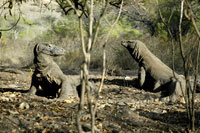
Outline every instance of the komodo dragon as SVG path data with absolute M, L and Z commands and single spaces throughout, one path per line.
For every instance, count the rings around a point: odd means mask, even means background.
M 70 96 L 77 96 L 76 87 L 80 84 L 80 80 L 78 78 L 74 79 L 70 78 L 63 74 L 63 73 L 57 64 L 53 61 L 53 57 L 63 55 L 65 51 L 64 49 L 51 44 L 45 43 L 39 43 L 35 45 L 34 50 L 34 58 L 35 70 L 32 76 L 32 81 L 30 89 L 28 93 L 31 95 L 36 94 L 42 89 L 43 94 L 45 95 L 49 95 L 54 97 L 58 97 L 58 99 L 63 100 L 61 99 L 66 99 Z M 59 96 L 56 96 L 57 92 L 59 92 Z
M 185 91 L 186 86 L 185 83 L 185 77 L 174 72 L 174 75 L 172 70 L 153 54 L 148 49 L 145 44 L 138 40 L 128 40 L 126 41 L 122 41 L 122 45 L 126 48 L 139 65 L 138 79 L 139 83 L 139 87 L 146 89 L 148 88 L 150 90 L 148 91 L 159 92 L 161 91 L 161 98 L 169 100 L 173 102 L 176 101 L 177 97 L 182 95 Z

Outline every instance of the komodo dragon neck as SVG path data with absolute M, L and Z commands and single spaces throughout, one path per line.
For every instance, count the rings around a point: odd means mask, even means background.
M 137 63 L 138 61 L 139 65 L 141 65 L 143 61 L 143 57 L 141 53 L 140 55 L 141 50 L 136 44 L 135 46 L 132 50 L 132 48 L 128 48 L 129 52 L 131 53 L 133 54 L 131 54 L 136 61 Z
M 35 64 L 37 69 L 40 73 L 45 74 L 48 69 L 48 66 L 53 62 L 53 58 L 49 55 L 44 54 L 40 53 L 39 55 L 35 57 L 36 59 L 35 60 Z

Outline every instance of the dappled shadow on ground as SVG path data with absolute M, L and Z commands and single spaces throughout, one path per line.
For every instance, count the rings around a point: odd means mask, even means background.
M 27 90 L 23 90 L 10 88 L 0 88 L 0 92 L 2 93 L 9 92 L 14 92 L 27 93 L 29 91 Z
M 167 110 L 167 113 L 162 113 L 152 112 L 146 111 L 142 109 L 138 109 L 137 111 L 141 113 L 138 114 L 154 121 L 159 121 L 163 123 L 172 125 L 176 126 L 178 125 L 179 127 L 186 128 L 188 124 L 187 112 L 177 111 L 174 110 L 174 111 Z M 195 123 L 195 127 L 198 128 L 200 127 L 200 112 L 196 112 L 195 115 L 196 122 Z
M 180 131 L 185 129 L 185 127 L 181 128 L 181 127 L 176 125 L 175 123 L 173 126 L 173 124 L 161 121 L 157 119 L 149 119 L 149 117 L 144 116 L 139 113 L 138 111 L 134 111 L 129 108 L 129 107 L 125 105 L 120 107 L 119 106 L 114 109 L 109 111 L 105 114 L 106 116 L 106 120 L 111 121 L 109 122 L 113 124 L 107 125 L 112 127 L 116 130 L 124 130 L 128 128 L 129 129 L 133 129 L 132 132 L 164 132 L 162 131 L 168 132 L 172 131 L 173 132 L 180 132 Z M 166 119 L 163 117 L 159 117 L 159 115 L 158 113 L 158 117 L 161 119 Z M 147 112 L 150 114 L 153 112 Z M 170 114 L 168 115 L 172 117 L 172 115 Z M 106 112 L 105 110 L 104 114 Z M 183 118 L 182 120 L 184 120 Z M 184 124 L 186 124 L 185 122 Z M 119 125 L 121 126 L 118 126 Z
M 131 108 L 125 105 L 122 106 L 116 105 L 114 109 L 109 109 L 111 108 L 107 107 L 108 109 L 101 113 L 106 113 L 103 115 L 106 115 L 106 119 L 112 123 L 112 125 L 111 126 L 117 130 L 122 130 L 127 128 L 132 129 L 133 132 L 164 132 L 183 132 L 188 129 L 187 128 L 188 123 L 187 114 L 186 112 L 176 111 L 164 113 L 160 113 L 152 111 L 149 111 L 148 108 L 141 109 L 131 110 Z M 195 126 L 197 130 L 198 131 L 199 131 L 200 125 L 200 112 L 196 112 L 195 119 L 196 119 Z M 170 107 L 169 110 L 167 111 L 170 111 Z M 119 126 L 116 125 L 121 125 Z
M 27 97 L 29 95 L 28 92 L 29 90 L 18 89 L 10 88 L 0 88 L 0 92 L 3 93 L 9 92 L 14 93 L 20 93 L 27 94 Z M 49 99 L 53 99 L 57 97 L 56 96 L 49 94 L 51 93 L 46 93 L 43 91 L 37 91 L 36 95 L 38 96 L 45 97 Z
M 109 85 L 116 85 L 124 87 L 133 87 L 138 88 L 137 79 L 138 78 L 136 78 L 132 80 L 118 79 L 106 79 L 104 80 L 104 84 Z M 101 78 L 92 78 L 89 80 L 96 82 L 100 82 L 101 80 Z

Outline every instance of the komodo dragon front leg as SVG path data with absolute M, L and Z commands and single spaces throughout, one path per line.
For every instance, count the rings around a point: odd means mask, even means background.
M 33 95 L 35 95 L 37 91 L 38 87 L 39 89 L 39 84 L 35 76 L 36 75 L 33 75 L 30 89 L 28 92 L 28 94 Z
M 139 67 L 138 76 L 139 87 L 142 88 L 143 85 L 145 81 L 146 73 L 144 67 Z
M 36 94 L 37 88 L 36 90 L 36 85 L 34 85 L 32 84 L 29 91 L 28 90 L 28 94 L 32 95 Z
M 154 88 L 153 87 L 153 92 L 158 92 L 162 89 L 160 88 L 161 86 L 159 79 L 158 81 L 155 81 Z
M 144 67 L 139 67 L 138 76 L 138 80 L 139 84 L 138 82 L 140 88 L 143 88 L 143 86 L 145 82 L 145 80 L 147 75 L 145 70 Z M 153 82 L 155 82 L 153 86 L 153 91 L 156 92 L 160 91 L 161 88 L 160 87 L 161 85 L 159 80 L 155 81 Z
M 76 91 L 76 87 L 77 87 L 79 83 L 78 81 L 77 83 L 78 79 L 74 79 L 64 78 L 66 79 L 62 81 L 61 89 L 58 91 L 60 91 L 59 94 L 59 98 L 57 99 L 61 100 L 66 99 L 72 97 L 78 97 L 78 95 Z
M 60 91 L 59 98 L 57 99 L 61 99 L 60 100 L 69 98 L 69 96 L 73 96 L 73 92 L 71 88 L 72 88 L 71 85 L 66 82 L 63 82 L 62 85 L 62 87 Z

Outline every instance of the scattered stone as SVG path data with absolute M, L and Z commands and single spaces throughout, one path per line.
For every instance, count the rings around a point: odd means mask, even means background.
M 112 110 L 112 107 L 109 105 L 105 105 L 104 110 Z
M 20 109 L 29 109 L 30 107 L 28 103 L 24 102 L 22 102 L 19 106 Z
M 127 80 L 131 80 L 131 77 L 127 76 L 126 75 L 124 79 Z
M 82 125 L 82 128 L 84 132 L 90 132 L 92 129 L 90 124 L 86 123 Z M 95 132 L 100 132 L 100 130 L 96 128 L 98 127 L 95 126 L 94 128 Z
M 163 110 L 162 113 L 167 113 L 167 110 Z
M 122 106 L 127 105 L 123 102 L 119 102 L 118 105 Z
M 148 103 L 148 100 L 144 100 L 143 103 Z
M 114 130 L 113 128 L 112 133 L 119 133 L 121 131 L 119 131 L 115 129 Z
M 82 127 L 83 131 L 87 132 L 91 131 L 91 125 L 89 124 L 83 124 Z
M 113 104 L 114 102 L 114 101 L 109 99 L 108 102 L 109 104 Z
M 16 96 L 15 94 L 12 94 L 8 97 L 13 98 L 17 97 Z
M 17 88 L 19 87 L 15 84 L 14 84 L 7 85 L 11 88 Z
M 37 122 L 35 123 L 34 124 L 35 127 L 39 127 L 41 125 Z
M 157 98 L 153 101 L 158 102 L 160 100 Z
M 0 98 L 1 101 L 10 101 L 10 99 L 6 97 L 2 96 Z
M 9 110 L 8 111 L 9 113 L 13 115 L 18 115 L 19 113 L 20 112 Z
M 81 116 L 81 120 L 82 122 L 86 121 L 91 118 L 91 115 L 89 114 L 85 114 Z

